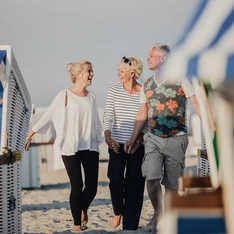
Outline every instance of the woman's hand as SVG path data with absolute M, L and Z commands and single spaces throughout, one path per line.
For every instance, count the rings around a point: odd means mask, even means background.
M 35 133 L 32 129 L 28 134 L 26 138 L 25 147 L 25 151 L 28 151 L 29 149 L 30 143 L 31 145 L 32 137 Z
M 25 151 L 28 151 L 29 149 L 30 143 L 31 145 L 32 138 L 28 137 L 26 139 L 25 147 Z
M 119 153 L 119 147 L 120 147 L 119 143 L 114 140 L 116 139 L 110 138 L 106 138 L 106 142 L 108 145 L 108 147 L 116 153 Z

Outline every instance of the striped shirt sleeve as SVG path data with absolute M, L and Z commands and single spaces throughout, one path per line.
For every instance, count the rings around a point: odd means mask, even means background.
M 135 121 L 141 105 L 139 101 L 140 99 L 140 93 L 131 95 L 126 92 L 121 84 L 118 84 L 111 87 L 108 91 L 106 101 L 104 116 L 104 131 L 109 130 L 111 131 L 111 137 L 115 139 L 118 143 L 124 143 L 130 139 L 134 128 Z
M 114 117 L 114 96 L 113 89 L 114 88 L 110 87 L 107 94 L 105 108 L 104 117 L 103 121 L 104 121 L 103 129 L 104 131 L 109 130 L 111 131 L 112 129 Z

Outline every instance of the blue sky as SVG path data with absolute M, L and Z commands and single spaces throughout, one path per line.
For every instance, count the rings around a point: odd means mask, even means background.
M 32 100 L 36 107 L 47 107 L 59 91 L 71 86 L 66 68 L 67 63 L 85 59 L 92 62 L 95 73 L 93 83 L 89 89 L 96 94 L 98 105 L 103 109 L 108 88 L 119 81 L 117 74 L 117 62 L 124 56 L 137 56 L 143 61 L 144 69 L 141 81 L 149 77 L 153 72 L 148 71 L 146 59 L 149 47 L 156 42 L 166 43 L 173 46 L 179 38 L 200 1 L 196 0 L 118 0 L 40 0 L 0 0 L 0 45 L 11 45 Z

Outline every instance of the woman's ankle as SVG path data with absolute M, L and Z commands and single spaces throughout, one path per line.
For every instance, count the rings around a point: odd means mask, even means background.
M 73 230 L 76 231 L 82 231 L 81 226 L 79 225 L 74 225 L 74 226 Z
M 87 211 L 82 210 L 81 222 L 83 222 L 87 223 L 88 221 L 88 216 Z
M 112 219 L 110 223 L 113 228 L 115 228 L 119 226 L 120 224 L 122 215 L 115 215 L 113 219 Z

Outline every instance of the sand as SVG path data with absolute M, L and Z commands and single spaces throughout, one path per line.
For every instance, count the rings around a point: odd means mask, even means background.
M 70 210 L 69 201 L 68 201 L 70 190 L 70 185 L 65 169 L 57 170 L 56 171 L 44 172 L 40 174 L 41 187 L 40 189 L 22 190 L 22 233 L 27 234 L 34 234 L 38 233 L 45 234 L 60 234 L 77 233 L 72 231 L 73 226 L 73 222 Z M 101 165 L 99 172 L 98 192 L 88 211 L 89 218 L 88 229 L 82 232 L 83 233 L 91 234 L 112 233 L 120 234 L 131 233 L 149 233 L 145 228 L 145 226 L 149 221 L 153 212 L 152 208 L 146 189 L 145 190 L 143 207 L 138 231 L 121 231 L 122 225 L 116 228 L 112 228 L 109 223 L 113 216 L 113 212 L 111 204 L 109 189 L 108 184 L 108 179 L 106 175 L 106 165 Z M 159 225 L 159 234 L 160 232 L 160 228 L 163 228 L 163 220 Z

